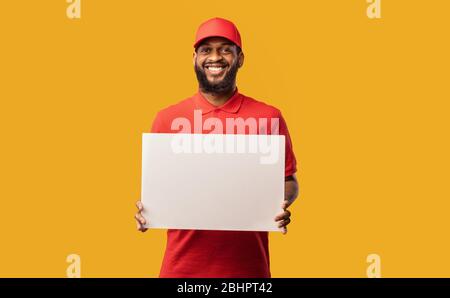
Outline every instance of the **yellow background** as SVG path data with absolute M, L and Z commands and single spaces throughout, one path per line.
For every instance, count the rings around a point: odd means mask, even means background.
M 450 276 L 449 201 L 449 60 L 450 0 L 419 1 L 382 0 L 382 19 L 376 20 L 366 17 L 366 0 L 252 1 L 146 1 L 82 0 L 80 20 L 66 18 L 66 0 L 4 0 L 0 7 L 0 182 L 0 236 L 0 277 L 65 277 L 67 265 L 66 256 L 73 253 L 81 255 L 81 273 L 83 277 L 157 277 L 165 246 L 165 231 L 151 230 L 143 235 L 135 230 L 134 203 L 140 196 L 141 133 L 149 130 L 154 116 L 159 109 L 192 95 L 198 88 L 192 65 L 192 45 L 196 27 L 207 18 L 219 16 L 233 20 L 241 31 L 246 61 L 238 76 L 238 86 L 243 93 L 279 107 L 287 120 L 299 165 L 301 196 L 292 207 L 293 221 L 286 236 L 276 233 L 269 235 L 273 277 L 366 277 L 366 256 L 372 253 L 380 254 L 382 277 Z

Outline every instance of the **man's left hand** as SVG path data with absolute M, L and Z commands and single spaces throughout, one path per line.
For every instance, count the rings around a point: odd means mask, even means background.
M 282 204 L 282 209 L 285 211 L 275 216 L 275 220 L 278 224 L 278 227 L 282 229 L 282 233 L 284 236 L 287 232 L 287 226 L 291 221 L 290 216 L 291 218 L 291 212 L 287 209 L 296 199 L 298 195 L 299 189 L 297 179 L 295 174 L 285 177 L 285 197 Z
M 287 225 L 291 222 L 290 215 L 291 217 L 291 212 L 288 210 L 286 209 L 293 203 L 286 200 L 284 200 L 282 204 L 282 209 L 285 211 L 279 214 L 275 217 L 275 221 L 278 223 L 278 227 L 282 229 L 282 233 L 284 236 L 287 232 Z

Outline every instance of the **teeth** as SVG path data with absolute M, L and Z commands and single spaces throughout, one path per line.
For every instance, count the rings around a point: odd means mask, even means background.
M 224 68 L 222 67 L 208 67 L 209 70 L 214 71 L 220 71 Z

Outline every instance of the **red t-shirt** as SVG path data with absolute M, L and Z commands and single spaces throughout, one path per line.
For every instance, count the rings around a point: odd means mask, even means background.
M 171 229 L 167 230 L 167 240 L 166 249 L 160 272 L 160 277 L 179 277 L 256 278 L 271 277 L 268 241 L 268 232 L 248 231 L 180 230 Z M 212 117 L 219 118 L 222 124 L 223 133 L 254 133 L 249 127 L 245 127 L 245 132 L 239 132 L 237 128 L 227 131 L 226 118 L 253 118 L 257 120 L 261 118 L 269 119 L 266 125 L 262 122 L 257 121 L 257 134 L 271 134 L 275 127 L 271 123 L 270 119 L 274 118 L 278 119 L 278 134 L 286 136 L 285 169 L 285 177 L 296 173 L 296 160 L 292 148 L 292 144 L 286 124 L 279 110 L 271 106 L 241 94 L 237 89 L 233 96 L 222 106 L 216 107 L 210 103 L 198 92 L 193 96 L 160 111 L 154 120 L 151 132 L 156 133 L 178 133 L 180 127 L 171 123 L 175 119 L 181 117 L 188 119 L 191 124 L 191 133 L 208 133 L 213 130 L 217 133 L 217 127 L 209 124 L 206 130 L 203 126 L 204 121 Z M 201 115 L 201 124 L 198 117 L 194 117 L 194 110 L 197 116 Z M 193 123 L 195 118 L 198 123 Z

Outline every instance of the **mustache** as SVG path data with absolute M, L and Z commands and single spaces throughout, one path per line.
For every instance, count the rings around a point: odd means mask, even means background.
M 202 67 L 205 67 L 213 65 L 216 66 L 220 66 L 224 67 L 230 65 L 227 62 L 223 61 L 219 61 L 215 62 L 204 62 L 202 65 Z

